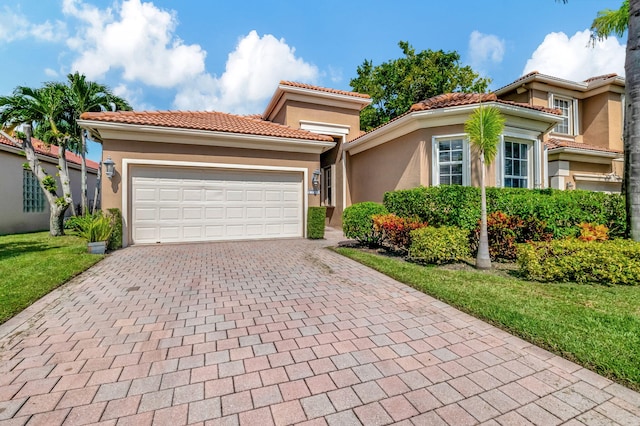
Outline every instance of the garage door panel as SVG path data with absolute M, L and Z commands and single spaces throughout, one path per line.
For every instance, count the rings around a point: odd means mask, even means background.
M 202 207 L 194 207 L 192 208 L 183 208 L 182 212 L 183 214 L 182 218 L 185 220 L 199 220 L 203 219 Z
M 132 238 L 134 243 L 143 243 L 291 237 L 303 236 L 302 217 L 303 189 L 301 173 L 207 169 L 148 167 L 135 167 L 132 172 Z
M 159 200 L 162 201 L 180 201 L 180 190 L 177 188 L 161 188 L 159 191 Z

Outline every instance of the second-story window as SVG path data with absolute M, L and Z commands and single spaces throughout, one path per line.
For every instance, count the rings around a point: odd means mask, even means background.
M 553 95 L 551 106 L 561 112 L 562 121 L 552 130 L 556 133 L 571 135 L 575 135 L 577 132 L 576 113 L 576 103 L 573 99 L 561 97 Z

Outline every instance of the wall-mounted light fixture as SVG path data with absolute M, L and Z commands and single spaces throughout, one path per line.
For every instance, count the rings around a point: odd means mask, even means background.
M 321 172 L 318 168 L 313 172 L 312 177 L 312 191 L 313 195 L 319 195 L 320 191 L 320 180 Z
M 566 189 L 569 190 L 573 190 L 575 186 L 574 186 L 573 182 L 567 182 L 566 185 Z
M 106 160 L 103 161 L 103 165 L 105 168 L 105 175 L 106 175 L 108 179 L 112 179 L 113 176 L 115 172 L 115 163 L 111 158 L 109 155 Z

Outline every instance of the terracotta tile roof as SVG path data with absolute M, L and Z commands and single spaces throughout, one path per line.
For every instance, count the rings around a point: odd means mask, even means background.
M 560 148 L 569 148 L 585 150 L 606 152 L 623 154 L 623 151 L 615 150 L 604 147 L 588 144 L 554 138 L 551 138 L 546 141 L 546 144 L 549 150 Z
M 280 85 L 282 85 L 300 88 L 315 90 L 324 92 L 344 95 L 358 97 L 366 99 L 370 99 L 370 95 L 356 92 L 344 91 L 335 89 L 320 87 L 302 83 L 287 81 L 280 81 Z
M 448 93 L 433 97 L 415 104 L 410 109 L 410 111 L 422 111 L 449 107 L 475 104 L 482 102 L 493 102 L 521 107 L 554 114 L 561 114 L 561 112 L 555 109 L 499 99 L 494 93 L 485 94 L 479 93 Z
M 190 112 L 186 111 L 117 111 L 115 112 L 90 112 L 81 114 L 81 119 L 103 122 L 153 126 L 210 131 L 290 138 L 321 141 L 334 141 L 330 136 L 317 134 L 264 120 L 256 116 L 243 116 L 218 112 L 196 111 Z
M 607 80 L 619 76 L 615 73 L 609 73 L 611 74 L 606 74 L 598 76 L 595 76 L 584 80 L 584 82 L 589 83 L 594 81 L 603 80 Z
M 47 146 L 45 143 L 40 140 L 32 137 L 32 143 L 36 152 L 41 155 L 53 158 L 58 158 L 59 147 L 52 145 Z M 70 151 L 66 151 L 66 158 L 69 163 L 73 163 L 79 165 L 81 164 L 81 157 Z M 14 147 L 18 147 L 10 140 L 0 134 L 0 144 Z M 99 166 L 97 162 L 87 159 L 86 162 L 87 168 L 97 170 Z

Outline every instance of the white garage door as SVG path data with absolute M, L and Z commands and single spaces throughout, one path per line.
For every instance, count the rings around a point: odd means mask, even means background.
M 303 197 L 302 173 L 155 167 L 137 167 L 132 170 L 132 243 L 178 242 L 297 237 L 303 236 Z

